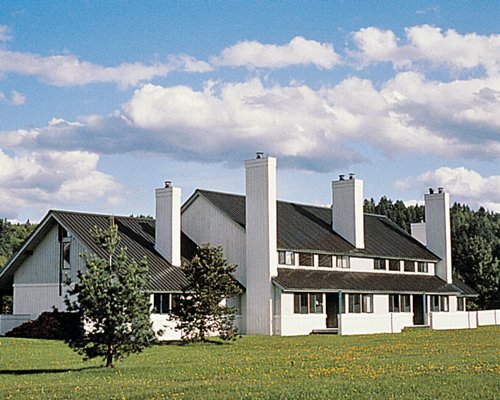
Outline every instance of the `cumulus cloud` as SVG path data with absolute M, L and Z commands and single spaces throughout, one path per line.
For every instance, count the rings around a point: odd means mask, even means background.
M 242 66 L 254 68 L 281 68 L 296 65 L 314 65 L 318 68 L 323 69 L 330 69 L 340 62 L 340 58 L 335 52 L 332 44 L 326 43 L 322 43 L 297 36 L 291 40 L 288 44 L 283 45 L 265 44 L 255 41 L 246 41 L 240 42 L 223 50 L 217 57 L 213 57 L 211 61 L 214 65 L 221 66 L 237 67 Z
M 498 76 L 500 69 L 500 35 L 496 34 L 487 35 L 479 35 L 475 33 L 461 34 L 452 29 L 444 30 L 428 25 L 406 28 L 405 44 L 399 44 L 396 36 L 392 31 L 384 30 L 374 27 L 365 28 L 353 33 L 353 39 L 359 51 L 350 53 L 365 63 L 374 62 L 391 62 L 397 68 L 408 67 L 417 62 L 428 62 L 435 66 L 444 66 L 456 70 L 469 70 L 481 67 L 485 69 L 489 76 Z
M 462 167 L 455 168 L 444 167 L 424 173 L 416 177 L 413 177 L 398 181 L 397 184 L 401 189 L 407 189 L 419 185 L 426 187 L 444 187 L 454 201 L 465 203 L 475 207 L 482 206 L 492 211 L 500 212 L 500 175 L 494 175 L 487 177 L 483 177 L 476 171 Z
M 379 88 L 375 88 L 370 80 L 351 77 L 334 86 L 328 86 L 315 90 L 306 85 L 291 84 L 287 86 L 275 85 L 267 86 L 258 78 L 236 83 L 208 82 L 199 90 L 184 86 L 163 86 L 148 84 L 136 90 L 130 100 L 116 113 L 107 116 L 91 115 L 74 122 L 54 119 L 46 127 L 5 132 L 0 135 L 0 147 L 8 148 L 72 150 L 82 149 L 96 153 L 118 153 L 137 152 L 170 154 L 174 157 L 212 162 L 226 161 L 237 162 L 251 149 L 262 149 L 281 158 L 285 164 L 304 169 L 328 171 L 338 167 L 364 161 L 370 149 L 376 149 L 390 157 L 398 157 L 403 154 L 438 154 L 447 158 L 462 157 L 497 159 L 500 155 L 500 141 L 498 135 L 500 124 L 498 112 L 500 87 L 497 82 L 484 80 L 456 81 L 447 83 L 427 82 L 423 76 L 405 71 Z
M 64 152 L 50 151 L 40 151 L 28 153 L 22 152 L 11 154 L 0 150 L 0 214 L 8 218 L 15 218 L 12 209 L 19 213 L 24 210 L 37 211 L 41 215 L 54 206 L 75 205 L 84 205 L 96 201 L 105 203 L 120 195 L 123 189 L 111 176 L 97 170 L 98 155 L 82 151 L 68 151 Z
M 26 99 L 25 95 L 21 93 L 14 90 L 14 91 L 11 92 L 10 100 L 3 92 L 0 92 L 0 103 L 5 103 L 11 105 L 17 106 L 25 104 L 26 100 Z

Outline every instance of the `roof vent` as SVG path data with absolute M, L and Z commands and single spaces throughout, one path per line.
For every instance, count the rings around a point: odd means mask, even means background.
M 344 181 L 345 180 L 345 176 L 346 175 L 343 174 L 339 175 L 339 179 L 340 181 Z
M 165 181 L 164 186 L 166 188 L 170 188 L 172 185 L 172 181 Z
M 429 188 L 429 194 L 434 194 L 434 188 Z
M 444 194 L 444 188 L 443 187 L 439 187 L 438 189 L 438 193 L 442 194 L 443 192 Z
M 355 173 L 349 173 L 349 179 L 351 180 L 355 179 L 356 175 Z
M 256 152 L 256 159 L 262 159 L 264 156 L 264 152 L 260 151 L 258 152 Z

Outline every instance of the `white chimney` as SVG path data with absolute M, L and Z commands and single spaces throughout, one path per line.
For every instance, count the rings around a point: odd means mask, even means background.
M 426 237 L 426 224 L 422 222 L 418 223 L 412 223 L 410 224 L 411 230 L 411 236 L 417 240 L 422 244 L 425 246 L 427 242 Z
M 156 189 L 156 217 L 155 240 L 155 249 L 169 262 L 174 266 L 181 266 L 181 189 L 172 186 L 171 182 L 167 181 L 164 188 Z
M 332 181 L 332 229 L 357 248 L 364 248 L 364 237 L 363 186 L 363 181 L 356 178 L 354 174 L 350 174 L 347 180 L 344 175 L 340 175 L 338 181 Z
M 246 175 L 246 286 L 247 334 L 272 335 L 272 277 L 277 275 L 277 216 L 276 193 L 276 159 L 271 157 L 264 157 L 262 153 L 257 153 L 257 159 L 245 161 Z
M 444 280 L 448 283 L 452 283 L 451 241 L 449 195 L 440 187 L 437 193 L 432 189 L 425 196 L 425 216 L 426 236 L 427 248 L 440 257 L 442 261 L 438 262 L 436 266 L 436 275 Z

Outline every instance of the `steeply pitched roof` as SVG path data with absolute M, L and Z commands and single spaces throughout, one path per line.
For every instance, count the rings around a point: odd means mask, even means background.
M 155 219 L 114 216 L 114 220 L 118 228 L 121 240 L 120 244 L 127 247 L 129 257 L 139 261 L 145 256 L 148 263 L 151 278 L 147 288 L 152 291 L 180 291 L 187 283 L 184 275 L 179 267 L 174 267 L 169 263 L 154 249 L 155 237 Z M 46 231 L 56 223 L 60 224 L 73 235 L 91 251 L 101 257 L 107 257 L 104 250 L 97 245 L 92 237 L 91 232 L 95 226 L 104 229 L 109 226 L 109 215 L 61 211 L 50 211 L 42 223 L 41 229 L 29 239 L 26 246 L 32 249 L 41 239 Z M 183 263 L 192 258 L 196 250 L 196 245 L 186 235 L 182 234 L 181 241 Z M 15 258 L 7 266 L 11 271 L 8 275 L 12 275 L 16 268 L 23 261 L 20 253 L 18 263 Z M 1 278 L 6 275 L 7 271 L 2 271 Z
M 370 257 L 381 257 L 418 260 L 435 262 L 440 259 L 419 242 L 384 216 L 369 214 L 364 214 L 365 242 L 365 249 L 358 249 L 332 230 L 331 219 L 331 208 L 277 201 L 277 225 L 278 235 L 277 244 L 278 248 L 297 251 L 312 251 L 324 253 L 356 255 Z M 197 189 L 196 194 L 202 195 L 241 226 L 245 228 L 245 197 L 241 195 L 230 194 Z
M 413 275 L 397 273 L 352 272 L 290 268 L 278 268 L 278 276 L 272 279 L 276 284 L 286 291 L 308 291 L 335 292 L 340 290 L 349 292 L 412 293 L 442 294 L 475 295 L 474 291 L 462 282 L 457 281 L 452 284 L 448 284 L 434 275 Z

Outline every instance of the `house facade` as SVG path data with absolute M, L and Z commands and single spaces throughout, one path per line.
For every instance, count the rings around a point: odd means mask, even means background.
M 385 217 L 363 213 L 363 182 L 353 175 L 342 176 L 332 183 L 332 207 L 322 207 L 278 201 L 276 191 L 276 159 L 258 154 L 257 158 L 246 162 L 246 191 L 245 196 L 197 189 L 181 207 L 181 190 L 168 182 L 156 192 L 156 220 L 126 217 L 114 217 L 124 244 L 133 258 L 147 257 L 151 276 L 149 287 L 153 309 L 152 317 L 155 329 L 164 329 L 163 338 L 172 339 L 181 336 L 167 316 L 186 282 L 179 266 L 188 261 L 200 244 L 222 245 L 228 262 L 238 265 L 235 276 L 246 290 L 238 299 L 227 299 L 239 309 L 236 323 L 242 333 L 266 335 L 300 335 L 315 332 L 334 332 L 340 334 L 399 332 L 405 327 L 426 326 L 436 329 L 475 328 L 479 322 L 477 314 L 466 311 L 466 300 L 476 293 L 452 276 L 448 194 L 441 189 L 425 195 L 426 223 L 412 226 L 413 236 L 409 235 Z M 102 250 L 95 245 L 90 234 L 94 226 L 107 227 L 109 216 L 51 210 L 22 248 L 0 272 L 0 292 L 14 295 L 14 315 L 0 317 L 0 334 L 23 318 L 31 320 L 54 306 L 63 310 L 67 276 L 74 281 L 78 270 L 83 270 L 84 266 L 79 254 L 86 252 L 101 254 Z

